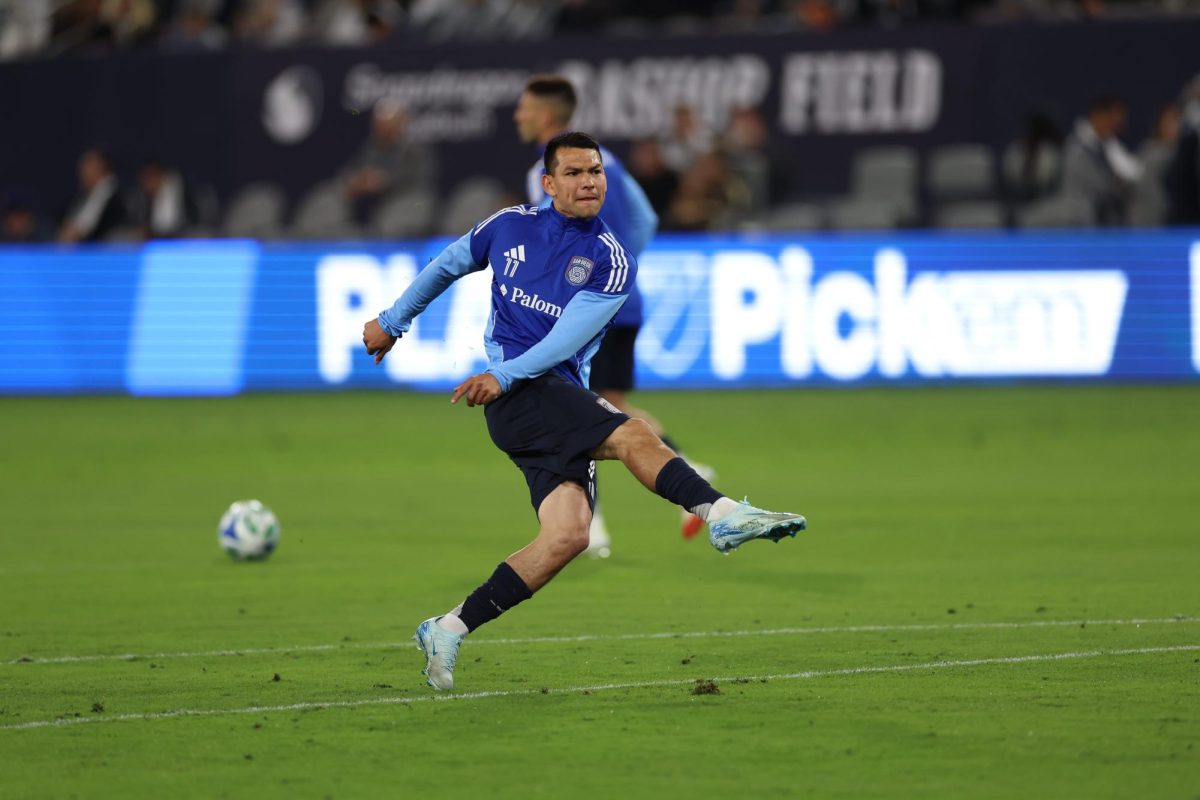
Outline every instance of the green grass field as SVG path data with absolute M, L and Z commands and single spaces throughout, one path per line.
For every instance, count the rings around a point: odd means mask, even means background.
M 417 622 L 456 604 L 536 529 L 522 477 L 487 439 L 479 410 L 448 406 L 447 397 L 391 393 L 261 395 L 224 399 L 38 398 L 0 399 L 0 506 L 0 797 L 411 797 L 476 798 L 959 797 L 1198 798 L 1200 786 L 1200 387 L 1026 387 L 640 394 L 696 457 L 716 465 L 724 492 L 809 516 L 810 531 L 784 543 L 752 542 L 728 558 L 677 534 L 677 512 L 611 464 L 600 471 L 615 555 L 605 563 L 579 559 L 534 599 L 472 635 L 463 648 L 455 694 L 434 696 L 419 673 L 423 661 L 408 639 Z M 280 550 L 266 563 L 232 563 L 217 547 L 215 523 L 231 500 L 257 496 L 276 510 L 284 526 Z M 718 693 L 697 694 L 696 679 L 713 680 Z

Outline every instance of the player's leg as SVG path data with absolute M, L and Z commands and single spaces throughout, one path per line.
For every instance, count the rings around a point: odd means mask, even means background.
M 485 416 L 492 441 L 514 461 L 526 478 L 532 506 L 539 518 L 538 536 L 529 544 L 497 566 L 492 575 L 453 610 L 420 623 L 415 638 L 427 657 L 426 674 L 432 687 L 445 690 L 454 686 L 453 672 L 459 647 L 467 634 L 532 596 L 586 547 L 595 489 L 595 463 L 587 453 L 629 418 L 602 407 L 590 392 L 551 374 L 526 383 L 485 407 Z
M 586 490 L 576 482 L 566 481 L 550 492 L 538 508 L 539 528 L 537 536 L 532 542 L 503 561 L 486 581 L 477 588 L 458 606 L 445 614 L 422 622 L 414 638 L 427 657 L 425 672 L 429 685 L 440 690 L 454 688 L 453 675 L 459 649 L 466 635 L 531 597 L 572 560 L 586 549 L 591 512 Z
M 649 411 L 633 405 L 630 399 L 629 391 L 617 388 L 608 388 L 596 389 L 594 382 L 591 389 L 617 408 L 617 409 L 631 417 L 641 419 L 647 422 L 655 433 L 666 442 L 670 448 L 675 449 L 673 445 L 667 436 L 661 423 Z
M 538 509 L 539 525 L 538 536 L 529 544 L 505 560 L 522 579 L 532 592 L 536 592 L 552 579 L 558 572 L 586 549 L 588 542 L 588 531 L 591 515 L 586 490 L 576 482 L 568 481 L 561 484 L 546 498 Z
M 633 475 L 648 489 L 704 519 L 710 525 L 710 541 L 718 551 L 728 552 L 754 537 L 777 541 L 806 527 L 804 516 L 797 514 L 771 512 L 751 506 L 745 501 L 738 503 L 718 492 L 683 459 L 669 449 L 645 422 L 631 418 L 612 432 L 592 454 L 595 458 L 620 460 Z
M 633 404 L 630 394 L 635 387 L 635 343 L 641 327 L 631 326 L 614 326 L 606 334 L 592 362 L 590 388 L 620 411 L 631 417 L 644 420 L 672 451 L 688 460 L 694 469 L 711 482 L 716 476 L 712 467 L 689 460 L 681 448 L 666 432 L 661 422 L 648 411 Z M 598 513 L 593 519 L 592 536 L 589 552 L 603 550 L 608 551 L 609 537 L 601 517 Z M 703 528 L 704 520 L 681 508 L 681 533 L 686 540 L 693 537 Z
M 633 373 L 633 346 L 637 329 L 620 326 L 614 326 L 607 331 L 591 361 L 590 368 L 589 388 L 616 409 L 627 414 L 626 403 L 627 390 L 632 387 Z M 600 503 L 598 499 L 589 530 L 587 554 L 594 558 L 606 558 L 611 555 L 612 541 Z

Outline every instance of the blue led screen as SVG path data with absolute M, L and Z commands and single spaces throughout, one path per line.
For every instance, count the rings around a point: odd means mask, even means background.
M 638 341 L 638 383 L 643 388 L 874 384 L 1006 379 L 1197 380 L 1200 370 L 1200 232 L 1138 233 L 1110 233 L 712 237 L 660 236 L 642 257 L 638 283 L 646 299 L 646 322 Z M 488 315 L 490 270 L 466 277 L 431 306 L 380 367 L 361 351 L 361 325 L 393 301 L 447 240 L 386 244 L 262 245 L 252 242 L 160 242 L 141 247 L 0 249 L 0 393 L 130 392 L 136 394 L 227 394 L 250 390 L 401 386 L 444 391 L 485 366 L 481 335 Z

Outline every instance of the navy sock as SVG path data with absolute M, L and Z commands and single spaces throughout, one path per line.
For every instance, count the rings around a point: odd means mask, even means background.
M 471 593 L 464 602 L 458 616 L 470 631 L 496 618 L 509 609 L 532 596 L 532 592 L 512 567 L 505 562 L 501 562 L 487 581 Z
M 677 457 L 667 462 L 656 478 L 655 485 L 656 493 L 673 503 L 688 509 L 692 509 L 714 503 L 723 496 L 693 470 L 682 457 Z

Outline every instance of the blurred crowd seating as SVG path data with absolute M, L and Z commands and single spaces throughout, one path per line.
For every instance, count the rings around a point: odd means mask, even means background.
M 902 145 L 865 147 L 854 154 L 844 195 L 811 197 L 793 187 L 787 154 L 773 149 L 764 120 L 755 109 L 739 109 L 724 132 L 701 130 L 685 108 L 678 115 L 689 120 L 667 137 L 636 141 L 627 149 L 627 169 L 643 185 L 660 218 L 660 231 L 767 232 L 917 229 L 987 230 L 1199 224 L 1197 138 L 1200 134 L 1200 76 L 1187 85 L 1179 101 L 1162 108 L 1147 140 L 1133 153 L 1120 143 L 1126 109 L 1120 98 L 1099 95 L 1066 132 L 1042 112 L 1030 113 L 1023 133 L 998 152 L 985 144 L 968 142 L 936 147 L 924 152 Z M 161 163 L 143 164 L 131 186 L 123 187 L 105 153 L 92 147 L 78 159 L 79 189 L 60 221 L 46 219 L 17 193 L 0 188 L 0 241 L 126 241 L 178 237 L 247 237 L 265 240 L 359 240 L 457 236 L 496 209 L 524 200 L 495 176 L 475 176 L 450 187 L 438 188 L 436 149 L 405 140 L 402 109 L 377 108 L 369 137 L 341 172 L 290 198 L 282 187 L 260 181 L 242 187 L 220 204 L 213 191 Z
M 1123 143 L 1127 111 L 1121 97 L 1096 96 L 1071 120 L 1037 109 L 1027 111 L 1020 135 L 1007 144 L 964 142 L 921 150 L 897 144 L 862 147 L 850 161 L 843 193 L 831 197 L 806 190 L 799 156 L 776 142 L 759 108 L 734 109 L 724 130 L 710 130 L 687 105 L 673 109 L 668 133 L 614 147 L 646 191 L 665 231 L 813 231 L 828 230 L 1085 228 L 1107 226 L 1200 225 L 1200 81 L 1197 77 L 1159 111 L 1146 140 L 1132 150 Z M 516 38 L 598 26 L 607 31 L 688 30 L 801 26 L 886 24 L 924 18 L 1001 19 L 1034 15 L 1076 16 L 1183 13 L 1200 5 L 1172 0 L 751 0 L 696 2 L 642 0 L 636 4 L 622 0 L 14 0 L 0 0 L 0 54 L 32 57 L 107 52 L 123 47 L 214 48 L 239 43 L 268 47 L 312 43 L 352 45 L 411 35 L 423 40 L 488 34 Z M 459 234 L 497 208 L 524 201 L 518 186 L 485 174 L 448 186 L 439 181 L 437 146 L 408 138 L 406 109 L 381 103 L 374 108 L 369 134 L 340 171 L 297 193 L 262 181 L 237 188 L 222 197 L 200 177 L 161 162 L 116 165 L 99 146 L 79 154 L 77 193 L 49 208 L 20 187 L 0 184 L 0 242 L 136 241 L 184 236 L 306 240 L 396 239 Z
M 566 32 L 602 35 L 662 35 L 736 31 L 770 33 L 868 26 L 892 27 L 929 21 L 964 20 L 981 23 L 1036 19 L 1062 20 L 1200 14 L 1196 0 L 0 0 L 0 60 L 109 52 L 122 49 L 153 48 L 171 52 L 209 50 L 235 46 L 270 48 L 303 44 L 344 47 L 374 45 L 386 40 L 459 41 L 536 39 Z

